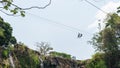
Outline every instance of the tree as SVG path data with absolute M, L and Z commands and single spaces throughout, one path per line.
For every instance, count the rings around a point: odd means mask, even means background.
M 107 67 L 103 58 L 104 58 L 104 54 L 102 53 L 97 53 L 93 55 L 92 58 L 93 59 L 90 59 L 86 65 L 86 68 L 107 68 Z
M 38 49 L 37 49 L 39 53 L 40 54 L 39 59 L 41 63 L 41 65 L 40 63 L 41 68 L 44 68 L 44 66 L 43 62 L 46 56 L 49 54 L 50 50 L 53 50 L 52 46 L 51 48 L 50 45 L 48 43 L 44 42 L 38 43 L 37 41 L 36 45 Z
M 14 15 L 19 14 L 24 17 L 25 15 L 25 10 L 29 10 L 35 8 L 40 9 L 44 9 L 50 5 L 51 4 L 51 0 L 49 0 L 49 3 L 42 7 L 37 6 L 33 6 L 26 8 L 22 8 L 19 6 L 13 3 L 14 0 L 0 0 L 0 2 L 2 5 L 0 7 L 2 10 L 0 10 L 2 12 L 6 14 L 7 15 L 12 16 L 16 16 Z M 3 11 L 3 9 L 8 11 L 12 13 L 8 13 L 4 11 Z
M 89 43 L 92 43 L 98 52 L 99 51 L 105 53 L 105 60 L 108 67 L 109 68 L 119 68 L 118 65 L 118 60 L 120 60 L 119 57 L 120 52 L 119 54 L 120 37 L 120 16 L 117 16 L 119 15 L 114 13 L 110 15 L 109 14 L 110 18 L 106 19 L 106 22 L 108 23 L 105 23 L 106 27 L 98 33 L 95 35 L 94 36 L 92 39 L 93 40 Z
M 44 42 L 38 43 L 37 41 L 36 45 L 38 49 L 37 49 L 40 54 L 40 55 L 47 56 L 48 55 L 50 50 L 53 50 L 52 46 L 51 48 L 50 45 L 48 43 Z
M 12 37 L 12 30 L 13 30 L 9 23 L 5 22 L 4 21 L 1 17 L 0 19 L 0 46 L 4 46 L 2 45 L 8 46 L 10 44 L 8 43 L 15 44 L 16 43 L 16 39 L 13 35 Z

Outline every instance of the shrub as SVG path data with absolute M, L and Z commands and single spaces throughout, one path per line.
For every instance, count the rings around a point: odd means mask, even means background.
M 106 66 L 103 56 L 105 55 L 102 53 L 95 53 L 97 54 L 93 55 L 91 60 L 86 64 L 86 68 L 107 68 L 107 66 Z
M 105 61 L 101 60 L 97 61 L 93 61 L 93 60 L 89 62 L 86 66 L 86 68 L 107 68 L 105 64 Z
M 50 52 L 50 55 L 54 57 L 59 57 L 67 59 L 71 59 L 71 55 L 69 54 L 57 52 L 53 51 L 54 52 Z
M 3 50 L 2 55 L 3 58 L 7 58 L 9 56 L 9 52 L 6 48 L 6 50 Z

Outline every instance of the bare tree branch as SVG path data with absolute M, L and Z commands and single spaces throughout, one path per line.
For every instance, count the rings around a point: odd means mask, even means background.
M 2 10 L 0 10 L 0 12 L 1 12 L 9 16 L 22 16 L 20 15 L 16 15 L 16 13 L 21 12 L 19 13 L 24 12 L 26 10 L 34 9 L 35 8 L 40 9 L 44 9 L 50 5 L 52 0 L 49 0 L 48 4 L 46 4 L 46 5 L 42 7 L 38 6 L 33 6 L 26 8 L 22 8 L 17 5 L 12 3 L 13 2 L 5 1 L 0 1 L 1 4 L 5 4 L 4 3 L 6 4 L 2 6 L 4 7 L 0 7 L 0 8 L 4 9 L 6 7 L 4 6 L 8 6 L 6 5 L 10 3 L 10 5 L 14 7 L 14 9 L 9 9 L 10 6 L 7 7 L 11 13 L 12 11 L 11 10 L 15 11 L 13 10 L 17 9 L 17 12 L 14 13 L 13 11 L 13 14 L 8 14 L 10 13 L 5 12 Z M 24 13 L 22 13 L 22 14 L 23 14 Z
M 12 5 L 20 9 L 21 10 L 29 10 L 35 8 L 40 9 L 44 9 L 50 5 L 52 0 L 50 0 L 49 3 L 42 7 L 37 6 L 33 6 L 26 8 L 22 8 L 12 3 L 11 5 Z
M 1 12 L 9 16 L 19 16 L 21 15 L 10 14 L 5 12 L 1 10 L 0 11 Z

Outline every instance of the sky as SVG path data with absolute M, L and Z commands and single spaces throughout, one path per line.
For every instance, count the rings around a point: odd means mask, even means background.
M 90 41 L 93 36 L 93 34 L 97 32 L 98 30 L 98 23 L 100 23 L 103 25 L 104 25 L 102 22 L 106 16 L 107 15 L 94 7 L 83 0 L 52 0 L 52 1 L 51 5 L 44 9 L 35 9 L 27 10 L 26 12 L 26 16 L 24 17 L 18 17 L 8 16 L 1 12 L 0 11 L 0 15 L 5 21 L 10 23 L 13 28 L 13 34 L 17 39 L 18 42 L 23 42 L 27 46 L 32 49 L 36 49 L 35 43 L 38 42 L 47 42 L 49 43 L 52 48 L 53 46 L 54 51 L 62 52 L 70 54 L 80 60 L 89 59 L 95 52 L 95 50 L 92 45 L 88 44 L 87 41 Z M 119 0 L 87 0 L 89 1 L 103 10 L 108 13 L 111 12 L 115 12 L 117 7 L 120 6 L 120 4 Z M 15 2 L 13 2 L 21 7 L 39 6 L 43 6 L 48 3 L 48 0 L 29 0 L 29 4 L 28 1 L 22 0 L 15 0 Z M 82 33 L 84 35 L 80 38 L 77 38 L 78 33 Z M 97 21 L 100 20 L 102 21 Z

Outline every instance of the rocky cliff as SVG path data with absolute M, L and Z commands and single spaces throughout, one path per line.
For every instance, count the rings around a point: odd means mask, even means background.
M 41 62 L 39 60 L 39 56 L 38 52 L 28 48 L 26 46 L 20 45 L 15 45 L 15 46 L 10 48 L 10 50 L 6 49 L 2 47 L 0 47 L 0 68 L 41 68 L 40 66 Z M 44 67 L 45 68 L 85 68 L 83 63 L 80 61 L 69 59 L 62 58 L 58 57 L 53 57 L 47 56 L 49 57 L 45 57 L 45 59 L 43 63 Z
M 44 68 L 85 68 L 85 65 L 87 61 L 74 60 L 70 59 L 72 60 L 68 59 L 66 59 L 58 57 L 46 57 L 45 61 L 44 62 Z

